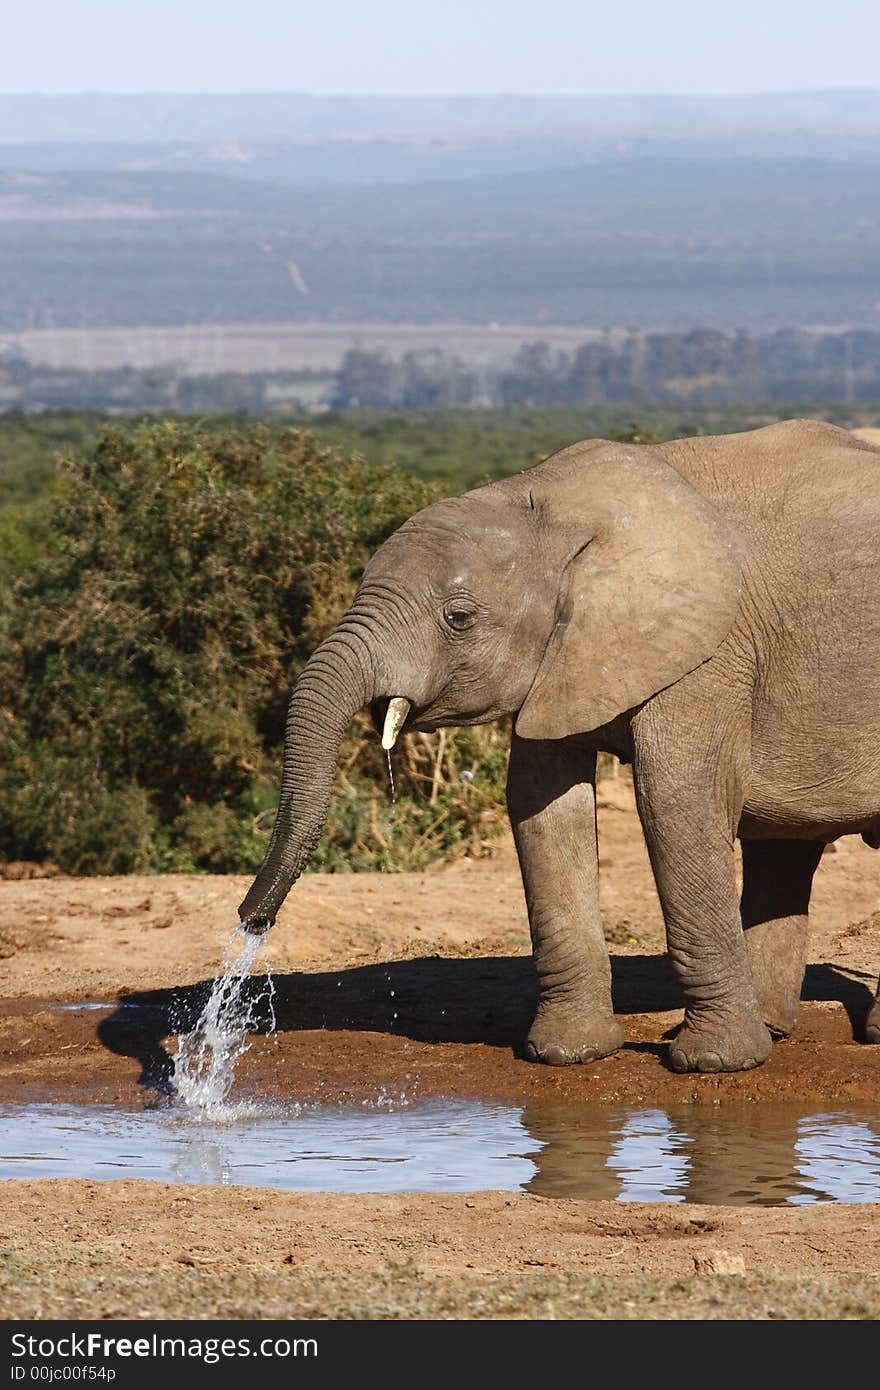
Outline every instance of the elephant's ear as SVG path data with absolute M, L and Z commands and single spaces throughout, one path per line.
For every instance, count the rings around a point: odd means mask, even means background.
M 518 735 L 531 739 L 555 739 L 597 729 L 673 683 L 711 657 L 730 630 L 738 608 L 741 579 L 740 549 L 731 525 L 712 502 L 646 447 L 643 453 L 581 457 L 575 469 L 560 455 L 534 472 L 556 465 L 547 475 L 547 522 L 571 533 L 570 558 L 562 574 L 554 627 L 532 686 L 515 722 Z M 584 516 L 582 535 L 577 536 L 578 516 Z

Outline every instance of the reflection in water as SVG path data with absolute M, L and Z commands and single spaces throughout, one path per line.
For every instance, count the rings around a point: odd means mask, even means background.
M 573 1111 L 571 1106 L 526 1106 L 522 1121 L 542 1147 L 534 1155 L 538 1170 L 525 1189 L 544 1196 L 616 1199 L 620 1201 L 685 1201 L 724 1205 L 772 1205 L 811 1201 L 880 1202 L 880 1112 L 807 1114 L 791 1105 L 728 1104 L 719 1107 L 682 1106 L 659 1110 L 594 1106 Z
M 878 1198 L 878 1174 L 880 1170 L 880 1124 L 847 1116 L 820 1115 L 805 1118 L 801 1121 L 797 1147 L 800 1172 L 810 1185 L 804 1191 L 791 1197 L 791 1201 L 800 1203 L 821 1200 L 876 1202 Z
M 189 1184 L 227 1185 L 231 1182 L 228 1158 L 222 1140 L 209 1138 L 197 1129 L 185 1142 L 177 1144 L 171 1152 L 172 1169 L 170 1180 L 178 1183 Z
M 115 1108 L 54 1105 L 0 1106 L 0 1177 L 143 1177 L 164 1181 L 344 1192 L 522 1190 L 546 1196 L 649 1202 L 696 1202 L 725 1205 L 773 1205 L 821 1201 L 880 1202 L 880 1108 L 809 1114 L 788 1105 L 742 1104 L 641 1108 L 530 1102 L 524 1109 L 457 1100 L 392 1101 L 380 1095 L 373 1105 L 277 1108 L 253 1104 L 234 1112 L 226 1123 L 197 1122 L 182 1105 L 135 1113 Z
M 677 1127 L 663 1110 L 652 1109 L 643 1111 L 631 1111 L 623 1118 L 606 1165 L 616 1173 L 619 1185 L 618 1199 L 622 1201 L 682 1201 L 686 1196 L 688 1164 L 687 1151 L 693 1142 L 687 1134 Z

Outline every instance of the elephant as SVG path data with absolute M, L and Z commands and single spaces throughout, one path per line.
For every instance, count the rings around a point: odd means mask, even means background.
M 521 867 L 538 987 L 538 1007 L 521 1051 L 529 1059 L 556 1065 L 593 1062 L 618 1050 L 625 1034 L 613 1011 L 610 962 L 599 911 L 595 780 L 598 751 L 631 764 L 636 803 L 664 916 L 667 953 L 684 996 L 684 1019 L 668 1046 L 666 1064 L 677 1072 L 731 1072 L 759 1066 L 797 1021 L 807 948 L 807 915 L 813 877 L 826 844 L 854 832 L 876 845 L 880 830 L 880 449 L 831 424 L 796 418 L 749 431 L 648 445 L 584 439 L 517 473 L 432 504 L 405 521 L 370 557 L 349 611 L 308 660 L 292 692 L 287 720 L 280 800 L 265 858 L 238 912 L 246 931 L 266 931 L 322 835 L 341 738 L 357 710 L 368 708 L 388 750 L 401 732 L 513 719 L 506 802 Z M 880 1042 L 880 996 L 868 1008 L 862 1038 Z M 742 893 L 736 870 L 736 839 L 742 850 Z

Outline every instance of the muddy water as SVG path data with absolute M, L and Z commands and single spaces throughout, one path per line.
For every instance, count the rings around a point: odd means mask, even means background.
M 137 1112 L 99 1106 L 45 1105 L 0 1107 L 0 1178 L 84 1177 L 94 1179 L 122 1177 L 333 1192 L 527 1191 L 547 1196 L 650 1202 L 663 1201 L 765 1206 L 817 1202 L 880 1202 L 880 1109 L 851 1109 L 816 1113 L 786 1105 L 648 1108 L 530 1104 L 518 1107 L 461 1100 L 413 1100 L 380 1094 L 371 1104 L 281 1108 L 256 1103 L 227 1112 L 223 1122 L 203 1116 L 197 1121 L 181 1102 Z

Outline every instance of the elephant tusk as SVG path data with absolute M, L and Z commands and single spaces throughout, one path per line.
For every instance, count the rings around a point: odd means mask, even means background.
M 394 747 L 397 738 L 411 708 L 411 703 L 403 697 L 394 697 L 389 701 L 384 722 L 381 743 L 382 749 L 388 751 Z

